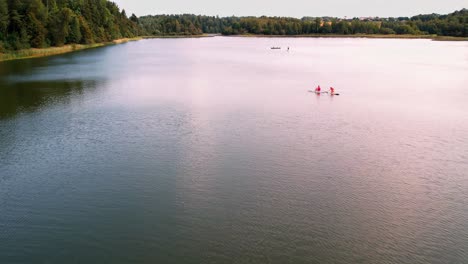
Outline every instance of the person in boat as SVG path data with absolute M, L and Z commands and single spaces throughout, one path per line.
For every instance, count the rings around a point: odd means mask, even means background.
M 330 94 L 333 95 L 335 94 L 335 88 L 331 87 L 330 88 Z
M 318 86 L 315 90 L 316 93 L 321 93 L 321 88 L 319 84 Z

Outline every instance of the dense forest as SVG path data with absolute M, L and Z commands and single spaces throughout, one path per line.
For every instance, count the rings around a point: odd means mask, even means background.
M 225 35 L 251 34 L 274 35 L 330 34 L 411 34 L 415 35 L 430 34 L 445 36 L 468 37 L 468 9 L 463 9 L 447 15 L 430 14 L 411 17 L 387 18 L 364 18 L 342 19 L 326 17 L 320 18 L 305 17 L 301 19 L 282 17 L 228 17 L 200 16 L 187 14 L 181 15 L 160 15 L 139 17 L 139 23 L 147 33 L 153 35 L 193 35 L 205 33 L 221 33 Z
M 104 0 L 0 0 L 0 51 L 15 50 L 29 48 L 39 48 L 51 46 L 60 46 L 71 43 L 86 44 L 109 41 L 120 38 L 133 37 L 144 33 L 138 23 L 138 18 L 133 14 L 129 19 L 124 10 L 120 11 L 115 3 Z

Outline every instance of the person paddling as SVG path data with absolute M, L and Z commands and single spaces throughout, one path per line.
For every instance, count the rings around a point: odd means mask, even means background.
M 335 94 L 335 88 L 331 87 L 330 88 L 330 94 L 333 95 Z
M 321 88 L 319 84 L 318 86 L 315 90 L 316 93 L 321 93 Z

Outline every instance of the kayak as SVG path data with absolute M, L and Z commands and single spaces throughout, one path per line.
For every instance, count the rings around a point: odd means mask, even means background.
M 317 92 L 314 90 L 309 90 L 309 92 L 319 94 L 329 94 L 333 96 L 335 95 L 338 96 L 341 94 L 337 93 L 330 94 L 329 91 L 325 91 Z
M 317 92 L 314 90 L 310 90 L 308 91 L 314 93 L 319 94 L 323 94 L 327 93 L 327 94 L 330 92 L 326 91 Z

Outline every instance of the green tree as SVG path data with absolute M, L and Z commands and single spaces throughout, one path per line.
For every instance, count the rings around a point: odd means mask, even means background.
M 74 15 L 71 20 L 69 28 L 69 34 L 67 39 L 67 43 L 81 43 L 82 38 L 81 27 L 79 20 L 79 18 L 75 15 Z
M 132 14 L 130 18 L 130 20 L 137 24 L 139 24 L 139 21 L 136 15 L 134 14 Z
M 323 22 L 323 24 L 319 30 L 319 33 L 326 34 L 332 33 L 332 26 L 330 22 Z
M 104 0 L 0 0 L 0 42 L 2 51 L 6 49 L 21 49 L 31 47 L 41 47 L 49 45 L 60 46 L 69 43 L 92 43 L 96 41 L 107 41 L 123 37 L 130 37 L 144 33 L 138 24 L 138 18 L 133 14 L 132 20 L 128 19 L 124 11 L 121 12 L 116 4 L 112 2 Z
M 85 18 L 83 16 L 79 16 L 78 19 L 80 27 L 80 31 L 82 36 L 81 43 L 88 44 L 94 43 L 94 38 L 93 33 Z
M 66 42 L 66 40 L 69 34 L 69 25 L 72 19 L 73 13 L 72 9 L 67 8 L 63 8 L 63 9 L 55 11 L 54 13 L 50 14 L 49 25 L 50 38 L 53 45 L 56 46 L 63 46 Z
M 315 26 L 316 26 L 314 34 L 315 33 L 319 33 L 319 30 L 321 26 L 322 20 L 320 18 L 316 18 L 315 21 Z
M 6 0 L 0 0 L 0 40 L 4 40 L 6 38 L 9 22 L 8 5 Z
M 28 33 L 30 37 L 30 43 L 32 47 L 40 48 L 46 45 L 47 30 L 46 28 L 47 14 L 47 10 L 43 3 L 39 0 L 31 0 L 31 1 L 28 7 L 26 22 L 28 30 Z

